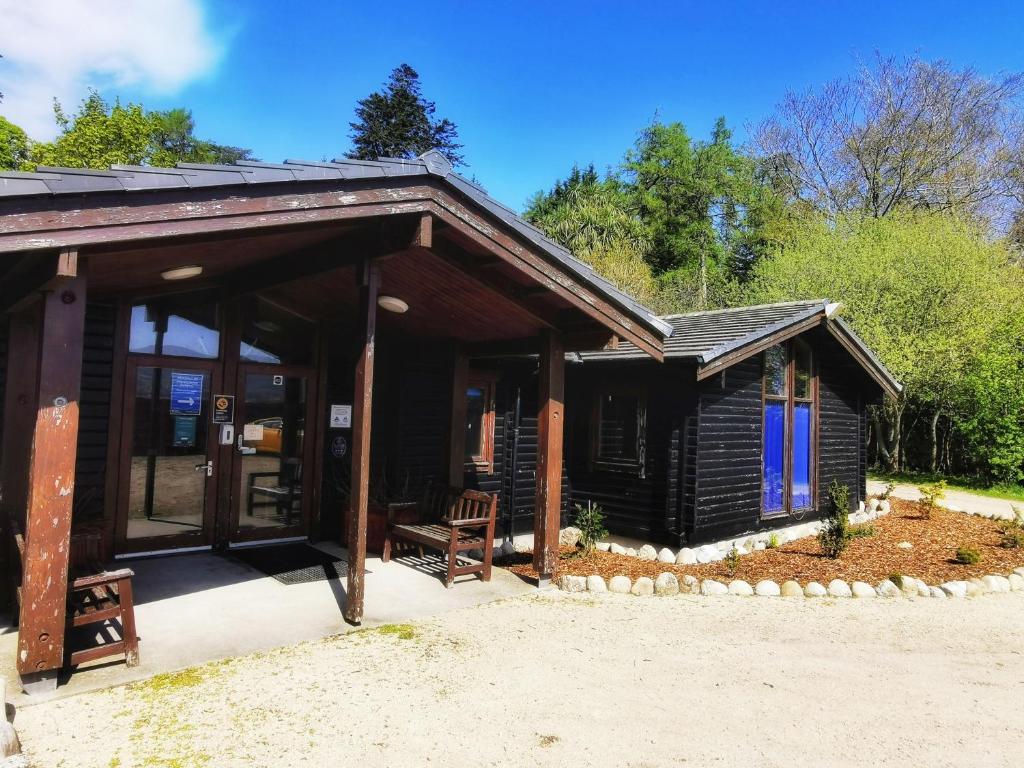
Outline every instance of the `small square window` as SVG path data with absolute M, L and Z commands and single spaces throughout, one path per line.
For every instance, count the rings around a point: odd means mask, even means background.
M 597 395 L 594 409 L 592 458 L 595 464 L 602 468 L 616 470 L 642 470 L 644 459 L 646 403 L 643 397 L 639 392 L 619 391 L 604 391 Z

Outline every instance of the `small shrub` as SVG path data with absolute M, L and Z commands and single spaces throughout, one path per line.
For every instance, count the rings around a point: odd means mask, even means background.
M 878 498 L 881 500 L 887 500 L 894 491 L 896 487 L 896 482 L 890 481 L 886 483 L 885 488 L 883 492 L 879 494 Z
M 779 548 L 781 542 L 780 541 L 779 536 L 775 533 L 771 533 L 766 543 L 766 549 L 775 549 Z
M 609 534 L 604 524 L 605 516 L 600 506 L 588 502 L 586 506 L 579 504 L 574 505 L 574 524 L 580 531 L 577 547 L 586 553 L 592 552 L 599 541 Z
M 895 574 L 891 574 L 886 578 L 902 590 L 903 586 L 904 575 L 897 573 L 893 573 Z
M 919 486 L 918 489 L 922 497 L 920 502 L 921 516 L 924 519 L 930 519 L 931 514 L 938 502 L 945 496 L 946 484 L 944 479 L 934 483 Z
M 873 536 L 877 533 L 875 527 L 866 523 L 861 525 L 855 526 L 850 529 L 851 538 L 864 538 Z
M 818 534 L 818 538 L 823 554 L 832 559 L 838 558 L 847 547 L 852 537 L 849 521 L 849 488 L 833 479 L 828 488 L 828 511 L 827 516 L 822 522 L 822 527 Z
M 1015 505 L 1011 505 L 1014 515 L 1014 519 L 1009 521 L 1003 521 L 998 525 L 1002 533 L 1000 544 L 1002 548 L 1013 549 L 1024 548 L 1024 509 Z
M 957 549 L 956 554 L 955 561 L 960 564 L 969 565 L 974 565 L 979 563 L 981 559 L 981 554 L 979 550 L 973 547 L 964 546 Z
M 740 555 L 737 548 L 734 544 L 727 553 L 723 561 L 727 569 L 728 574 L 730 578 L 734 577 L 738 569 L 740 562 Z

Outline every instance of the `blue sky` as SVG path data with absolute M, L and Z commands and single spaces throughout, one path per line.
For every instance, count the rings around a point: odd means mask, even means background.
M 113 0 L 67 0 L 56 13 L 40 13 L 18 0 L 0 0 L 0 18 L 25 16 L 0 36 L 0 90 L 9 94 L 0 111 L 28 126 L 37 126 L 53 95 L 75 102 L 89 84 L 153 108 L 186 105 L 193 110 L 201 136 L 251 148 L 263 160 L 332 158 L 345 152 L 355 101 L 381 85 L 391 68 L 404 60 L 420 72 L 426 95 L 438 103 L 438 113 L 458 123 L 469 169 L 496 197 L 515 208 L 577 164 L 614 165 L 653 115 L 682 122 L 697 136 L 706 136 L 717 116 L 724 115 L 742 140 L 748 127 L 770 112 L 788 88 L 802 89 L 843 74 L 876 51 L 947 59 L 988 73 L 1024 69 L 1024 5 L 1018 3 L 887 2 L 872 8 L 862 2 L 650 2 L 640 5 L 604 2 L 491 3 L 215 2 L 211 0 L 146 0 L 132 13 Z M 69 61 L 53 63 L 53 42 L 61 24 L 81 30 L 114 25 L 111 35 L 60 55 Z M 33 82 L 33 67 L 46 69 L 47 78 Z M 138 43 L 139 30 L 160 30 Z M 46 43 L 48 59 L 31 52 Z M 81 18 L 67 9 L 80 4 Z

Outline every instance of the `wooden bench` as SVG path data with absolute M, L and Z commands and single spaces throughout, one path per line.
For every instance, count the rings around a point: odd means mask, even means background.
M 491 576 L 497 496 L 474 490 L 466 490 L 444 486 L 430 486 L 420 502 L 388 505 L 388 522 L 383 548 L 382 561 L 389 562 L 393 546 L 399 543 L 416 546 L 422 555 L 423 546 L 438 550 L 447 556 L 446 587 L 451 588 L 456 576 L 479 573 L 483 581 L 489 581 Z M 458 554 L 478 548 L 483 554 L 483 562 L 466 565 L 458 565 Z
M 139 664 L 138 640 L 135 623 L 132 584 L 133 571 L 127 568 L 107 571 L 97 564 L 93 563 L 83 569 L 80 564 L 75 571 L 87 570 L 92 572 L 84 575 L 73 573 L 69 581 L 66 625 L 65 664 L 72 667 L 107 656 L 124 655 L 126 665 L 130 667 Z M 116 620 L 120 627 L 120 639 L 77 651 L 70 651 L 70 635 L 74 628 L 95 624 L 103 625 Z M 19 562 L 23 569 L 24 549 L 24 536 L 15 528 L 14 536 Z M 16 587 L 17 600 L 20 607 L 22 596 L 21 586 Z
M 292 524 L 292 517 L 296 512 L 296 503 L 301 501 L 302 488 L 301 465 L 298 459 L 290 459 L 282 461 L 280 472 L 254 472 L 248 474 L 248 489 L 247 516 L 253 516 L 256 508 L 274 507 L 278 516 L 283 517 L 287 525 Z M 267 501 L 257 501 L 258 497 L 265 497 Z

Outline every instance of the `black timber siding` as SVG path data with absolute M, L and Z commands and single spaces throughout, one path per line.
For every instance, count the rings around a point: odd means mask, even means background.
M 2 435 L 2 426 L 4 423 L 4 413 L 6 390 L 8 351 L 9 325 L 9 318 L 5 317 L 0 317 L 0 435 Z
M 113 380 L 114 332 L 117 310 L 113 305 L 89 303 L 86 309 L 84 335 L 80 403 L 80 416 L 77 446 L 74 503 L 75 522 L 103 517 L 111 391 Z

